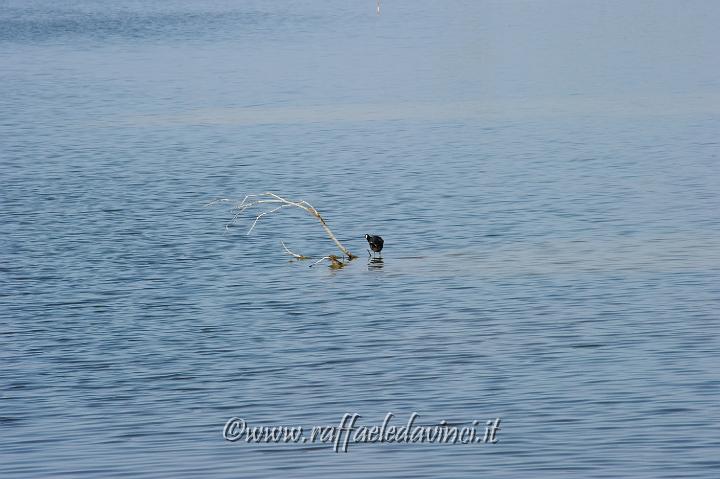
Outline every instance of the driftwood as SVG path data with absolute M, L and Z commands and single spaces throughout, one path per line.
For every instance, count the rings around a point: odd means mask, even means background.
M 250 234 L 253 230 L 258 222 L 261 218 L 276 212 L 284 208 L 295 207 L 300 209 L 315 217 L 320 223 L 327 235 L 348 260 L 352 260 L 356 258 L 337 238 L 331 230 L 324 219 L 316 209 L 304 200 L 289 200 L 271 192 L 264 192 L 266 193 L 247 195 L 242 201 L 236 203 L 232 209 L 233 213 L 233 217 L 230 222 L 226 225 L 226 230 L 238 221 L 245 212 L 249 210 L 262 208 L 266 205 L 270 205 L 271 209 L 258 213 L 246 234 Z M 325 260 L 330 260 L 331 267 L 339 268 L 345 265 L 336 255 L 328 255 L 309 266 L 311 266 Z M 285 252 L 298 260 L 310 259 L 310 257 L 299 254 L 292 251 L 281 241 L 282 246 Z M 231 202 L 230 199 L 223 198 L 214 201 L 205 206 L 209 206 L 221 202 Z

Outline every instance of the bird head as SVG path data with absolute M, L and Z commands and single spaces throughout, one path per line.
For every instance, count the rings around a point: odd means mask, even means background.
M 370 236 L 367 234 L 365 234 L 364 238 L 367 240 L 369 240 Z

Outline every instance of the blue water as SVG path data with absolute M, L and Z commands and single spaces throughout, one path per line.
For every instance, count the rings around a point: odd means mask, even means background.
M 711 1 L 578 1 L 530 2 L 386 0 L 377 16 L 375 2 L 270 2 L 2 0 L 0 9 L 0 477 L 362 477 L 715 477 L 720 467 L 720 166 L 720 28 L 720 5 Z M 389 411 L 403 424 L 413 411 L 425 425 L 503 419 L 496 444 L 351 444 L 348 453 L 335 454 L 330 445 L 248 444 L 223 440 L 223 425 L 234 415 L 256 425 L 336 425 L 344 413 L 359 413 L 363 425 L 379 425 Z M 203 206 L 212 199 L 269 190 L 311 202 L 358 259 L 341 270 L 289 261 L 280 244 L 316 257 L 337 252 L 313 218 L 291 209 L 262 219 L 249 236 L 250 215 L 224 231 L 233 214 L 227 205 Z M 365 233 L 384 236 L 383 264 L 368 264 Z

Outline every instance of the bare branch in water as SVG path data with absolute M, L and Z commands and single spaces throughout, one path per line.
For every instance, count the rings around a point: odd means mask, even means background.
M 326 260 L 330 259 L 329 255 L 324 257 L 318 260 L 310 265 L 308 266 L 311 267 L 312 267 Z
M 226 226 L 226 231 L 231 226 L 235 224 L 245 211 L 255 208 L 260 208 L 264 205 L 271 205 L 275 208 L 257 214 L 248 231 L 247 234 L 251 233 L 260 219 L 265 216 L 276 212 L 287 207 L 296 207 L 308 213 L 316 218 L 320 223 L 327 235 L 335 244 L 342 253 L 350 260 L 356 258 L 337 238 L 331 230 L 324 219 L 317 210 L 317 209 L 304 200 L 290 200 L 280 196 L 272 192 L 266 192 L 259 194 L 254 194 L 246 195 L 243 200 L 235 204 L 232 209 L 233 216 Z M 336 256 L 331 255 L 324 258 L 333 261 L 333 266 L 337 263 L 344 265 Z M 286 252 L 298 259 L 306 257 L 291 252 L 283 243 Z M 227 202 L 231 200 L 223 198 L 207 204 L 206 207 L 219 202 Z
M 289 249 L 281 239 L 281 243 L 286 253 L 287 253 L 297 259 L 300 260 L 310 259 L 310 257 L 302 255 L 295 253 L 290 250 Z
M 310 267 L 311 267 L 320 263 L 326 260 L 328 260 L 331 262 L 330 267 L 334 269 L 339 269 L 345 266 L 345 265 L 346 264 L 339 260 L 337 256 L 335 255 L 331 255 L 324 257 L 309 266 Z

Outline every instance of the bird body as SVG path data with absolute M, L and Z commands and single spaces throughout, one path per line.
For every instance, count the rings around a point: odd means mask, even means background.
M 383 238 L 379 236 L 375 235 L 371 235 L 365 234 L 365 238 L 368 242 L 371 249 L 374 252 L 380 253 L 383 248 L 384 242 Z

